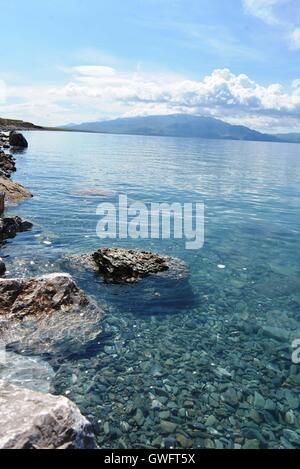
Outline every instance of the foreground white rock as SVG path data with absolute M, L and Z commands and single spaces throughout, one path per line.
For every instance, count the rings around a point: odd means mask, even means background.
M 43 394 L 30 390 L 18 387 L 0 379 L 0 449 L 75 449 L 96 448 L 95 442 L 90 423 L 82 415 L 76 405 L 66 398 L 61 396 L 54 396 L 50 394 Z
M 15 350 L 41 354 L 46 353 L 61 353 L 65 356 L 69 353 L 77 353 L 86 342 L 94 341 L 102 331 L 101 326 L 103 311 L 82 291 L 78 288 L 70 275 L 58 273 L 35 278 L 0 279 L 0 339 L 5 344 L 14 344 Z

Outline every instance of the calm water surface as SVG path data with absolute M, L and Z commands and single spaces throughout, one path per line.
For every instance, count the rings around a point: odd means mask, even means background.
M 10 275 L 29 275 L 61 270 L 70 271 L 79 285 L 107 310 L 102 341 L 71 356 L 48 358 L 56 373 L 53 384 L 54 392 L 67 394 L 92 422 L 100 447 L 217 447 L 300 447 L 300 365 L 292 363 L 292 340 L 300 335 L 300 146 L 292 144 L 218 141 L 211 140 L 66 133 L 35 132 L 28 134 L 29 150 L 16 156 L 18 171 L 15 178 L 31 190 L 35 198 L 9 210 L 32 221 L 35 228 L 6 244 L 3 251 Z M 66 254 L 92 251 L 103 245 L 113 245 L 112 241 L 103 241 L 96 237 L 96 205 L 103 201 L 116 202 L 116 194 L 105 198 L 81 196 L 80 190 L 100 188 L 127 195 L 131 201 L 158 202 L 205 202 L 205 246 L 200 251 L 187 251 L 182 240 L 126 240 L 114 244 L 155 251 L 184 259 L 189 267 L 189 280 L 176 283 L 149 278 L 134 286 L 107 285 L 91 273 L 71 270 L 63 259 Z

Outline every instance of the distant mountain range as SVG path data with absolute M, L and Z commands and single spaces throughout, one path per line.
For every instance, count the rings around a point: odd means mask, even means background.
M 285 134 L 278 134 L 276 135 L 280 140 L 285 141 L 291 143 L 300 143 L 300 133 L 289 133 Z
M 190 137 L 197 138 L 220 139 L 233 140 L 255 141 L 284 142 L 300 143 L 300 134 L 287 134 L 273 135 L 261 133 L 241 125 L 232 125 L 221 120 L 209 117 L 181 114 L 175 114 L 173 115 L 147 116 L 143 117 L 118 118 L 114 120 L 94 122 L 88 122 L 80 124 L 69 124 L 63 127 L 66 130 L 73 130 L 115 134 L 124 134 L 154 136 Z

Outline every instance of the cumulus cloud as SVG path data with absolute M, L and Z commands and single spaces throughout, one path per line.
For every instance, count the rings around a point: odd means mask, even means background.
M 260 85 L 244 74 L 236 75 L 228 69 L 217 69 L 200 81 L 189 80 L 184 78 L 172 78 L 172 76 L 163 77 L 137 73 L 129 74 L 115 71 L 109 75 L 105 73 L 101 74 L 98 69 L 91 67 L 82 74 L 81 67 L 75 67 L 74 72 L 80 72 L 74 79 L 65 86 L 53 90 L 54 95 L 76 99 L 85 97 L 122 102 L 124 106 L 133 106 L 133 113 L 137 109 L 150 109 L 154 107 L 162 106 L 170 112 L 186 111 L 211 113 L 220 115 L 229 114 L 233 111 L 241 113 L 260 113 L 272 115 L 300 115 L 300 96 L 285 93 L 281 85 L 276 83 L 265 86 Z
M 299 127 L 300 105 L 299 80 L 293 81 L 292 93 L 287 93 L 280 84 L 274 83 L 267 86 L 260 85 L 245 74 L 234 74 L 228 69 L 218 69 L 198 81 L 174 74 L 151 74 L 134 71 L 120 71 L 113 68 L 95 65 L 96 66 L 77 66 L 68 71 L 71 75 L 65 83 L 59 86 L 36 88 L 8 88 L 8 97 L 13 98 L 14 105 L 7 103 L 4 110 L 12 116 L 28 118 L 32 117 L 37 122 L 52 125 L 56 125 L 68 122 L 105 119 L 120 116 L 181 113 L 189 113 L 214 116 L 232 122 L 249 125 L 260 130 L 283 127 L 287 121 L 290 126 Z M 21 100 L 21 104 L 16 104 L 16 100 Z M 3 105 L 0 112 L 3 116 Z

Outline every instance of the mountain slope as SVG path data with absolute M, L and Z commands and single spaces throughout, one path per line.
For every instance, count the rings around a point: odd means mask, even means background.
M 0 130 L 8 130 L 6 131 L 13 130 L 25 130 L 38 129 L 42 129 L 42 127 L 34 125 L 34 124 L 20 120 L 1 118 L 0 119 Z
M 194 137 L 214 139 L 222 139 L 245 140 L 266 141 L 277 142 L 281 140 L 275 136 L 264 134 L 240 125 L 232 125 L 215 118 L 181 114 L 174 115 L 119 118 L 114 120 L 99 122 L 89 122 L 76 125 L 72 124 L 64 127 L 70 129 L 106 133 L 163 136 L 190 137 Z

